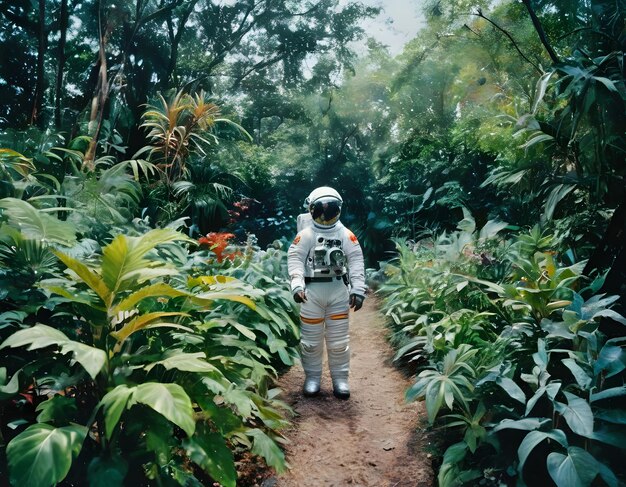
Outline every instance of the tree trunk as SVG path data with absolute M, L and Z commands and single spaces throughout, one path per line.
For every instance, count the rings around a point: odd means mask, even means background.
M 105 104 L 108 97 L 109 88 L 107 74 L 106 45 L 109 32 L 108 33 L 109 26 L 107 25 L 104 33 L 101 31 L 99 43 L 99 62 L 100 66 L 97 86 L 92 99 L 89 126 L 89 136 L 91 137 L 88 148 L 83 159 L 83 167 L 91 171 L 95 170 L 95 163 L 96 149 L 104 115 Z
M 60 19 L 60 36 L 58 48 L 58 56 L 57 71 L 55 91 L 55 111 L 54 115 L 55 125 L 57 129 L 61 128 L 61 105 L 63 82 L 64 71 L 66 59 L 65 48 L 67 36 L 68 18 L 68 0 L 61 0 Z
M 45 0 L 39 0 L 38 3 L 39 8 L 38 13 L 38 50 L 36 70 L 36 81 L 30 123 L 32 125 L 41 124 L 40 116 L 45 85 L 44 60 L 47 43 L 46 27 L 45 20 Z

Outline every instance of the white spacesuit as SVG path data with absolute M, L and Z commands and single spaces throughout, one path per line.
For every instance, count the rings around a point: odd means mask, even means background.
M 301 303 L 301 359 L 306 378 L 303 391 L 306 396 L 313 396 L 319 393 L 325 339 L 334 395 L 342 400 L 351 397 L 348 381 L 350 356 L 349 345 L 349 309 L 359 310 L 362 306 L 366 291 L 362 250 L 355 235 L 339 221 L 342 199 L 335 189 L 327 187 L 321 187 L 314 190 L 309 197 L 309 208 L 313 223 L 299 231 L 288 251 L 288 270 L 291 281 L 291 290 L 296 302 Z

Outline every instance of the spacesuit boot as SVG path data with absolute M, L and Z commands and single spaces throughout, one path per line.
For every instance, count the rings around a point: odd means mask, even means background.
M 320 391 L 320 383 L 322 371 L 323 349 L 323 342 L 324 328 L 323 324 L 309 324 L 301 323 L 301 341 L 300 352 L 303 369 L 305 373 L 305 380 L 303 388 L 303 395 L 309 397 L 316 396 Z
M 326 341 L 329 366 L 333 387 L 333 395 L 339 399 L 346 400 L 350 398 L 350 391 L 348 379 L 349 375 L 350 360 L 348 312 L 344 314 L 336 315 L 338 319 L 332 320 L 333 316 L 326 332 Z

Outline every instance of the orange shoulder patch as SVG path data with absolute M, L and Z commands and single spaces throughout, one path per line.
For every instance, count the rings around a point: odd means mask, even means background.
M 297 235 L 294 240 L 293 243 L 293 245 L 298 245 L 299 241 L 300 243 L 301 237 L 300 235 Z
M 353 232 L 349 231 L 348 232 L 348 236 L 350 240 L 351 241 L 355 244 L 357 244 L 359 243 L 357 238 L 355 234 Z

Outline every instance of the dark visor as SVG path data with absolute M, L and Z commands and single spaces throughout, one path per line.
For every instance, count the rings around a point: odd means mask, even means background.
M 311 205 L 312 215 L 313 219 L 319 223 L 329 222 L 336 218 L 339 214 L 341 210 L 341 202 L 335 199 L 320 199 Z

